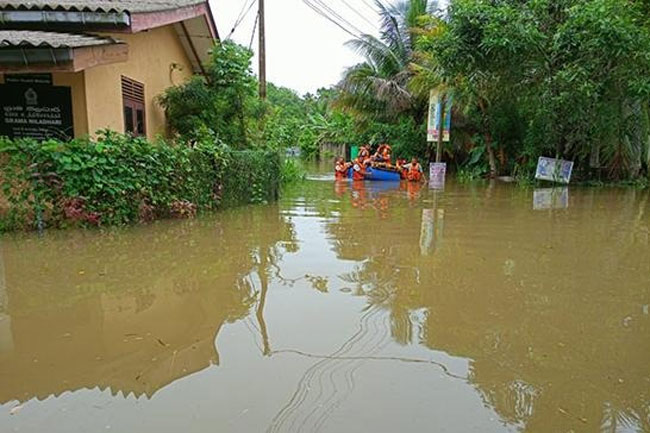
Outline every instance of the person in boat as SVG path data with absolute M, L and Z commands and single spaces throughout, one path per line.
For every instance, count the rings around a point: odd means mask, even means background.
M 369 159 L 370 159 L 370 151 L 368 146 L 361 146 L 358 153 L 357 158 L 363 163 L 367 162 L 365 161 Z
M 422 180 L 423 175 L 422 174 L 422 167 L 419 163 L 416 157 L 411 159 L 411 163 L 405 165 L 404 168 L 407 170 L 406 175 L 407 180 L 414 182 L 418 182 Z
M 336 180 L 345 179 L 347 176 L 348 169 L 349 169 L 351 165 L 350 163 L 346 163 L 344 159 L 341 157 L 337 157 L 335 163 L 335 178 Z
M 364 180 L 367 174 L 366 168 L 364 162 L 362 162 L 358 157 L 353 161 L 352 170 L 353 168 L 353 173 L 352 177 L 354 181 L 360 180 Z
M 379 146 L 376 152 L 373 157 L 374 162 L 383 163 L 391 166 L 391 149 L 390 145 L 384 143 Z

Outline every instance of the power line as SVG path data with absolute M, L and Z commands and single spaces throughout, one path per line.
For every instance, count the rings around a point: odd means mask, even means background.
M 363 19 L 366 22 L 374 29 L 376 28 L 376 23 L 372 23 L 371 21 L 367 19 L 365 15 L 360 12 L 355 8 L 347 1 L 345 0 L 341 0 L 345 5 L 357 15 Z
M 259 11 L 257 15 L 256 13 L 256 18 L 254 23 L 250 41 L 249 46 L 249 50 L 253 49 L 252 48 L 253 43 L 255 34 L 257 29 L 257 26 L 259 18 Z
M 378 13 L 376 7 L 371 4 L 366 0 L 362 0 L 363 3 L 374 12 L 377 13 Z
M 340 22 L 341 22 L 349 28 L 353 29 L 357 34 L 363 34 L 364 32 L 347 20 L 333 9 L 333 8 L 328 5 L 322 0 L 311 0 L 316 2 L 319 6 Z
M 308 0 L 303 0 L 304 5 L 305 4 L 314 11 L 321 16 L 328 20 L 334 24 L 342 30 L 350 35 L 354 38 L 358 38 L 358 36 L 330 16 L 326 13 L 322 11 Z
M 256 1 L 257 0 L 251 0 L 246 10 L 246 3 L 244 3 L 244 7 L 242 9 L 243 12 L 245 8 L 245 12 L 242 15 L 241 11 L 240 13 L 232 28 L 230 32 L 225 39 L 228 40 L 232 36 L 236 29 L 241 23 L 245 18 L 253 7 Z

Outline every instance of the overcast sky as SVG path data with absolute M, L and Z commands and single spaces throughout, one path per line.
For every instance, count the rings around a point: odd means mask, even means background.
M 329 21 L 316 13 L 301 0 L 265 0 L 266 20 L 267 79 L 273 83 L 294 89 L 302 94 L 337 83 L 346 67 L 356 64 L 362 59 L 343 44 L 352 37 Z M 322 1 L 361 31 L 367 33 L 377 33 L 378 23 L 378 14 L 373 10 L 374 0 L 324 0 Z M 252 0 L 209 0 L 221 38 L 226 39 L 243 7 L 249 5 Z M 231 37 L 234 41 L 249 47 L 257 10 L 257 3 L 253 6 Z M 257 33 L 253 43 L 253 50 L 257 52 Z M 257 56 L 253 62 L 254 70 L 257 74 Z

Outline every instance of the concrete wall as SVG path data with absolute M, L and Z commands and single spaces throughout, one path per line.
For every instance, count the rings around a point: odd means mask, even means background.
M 122 75 L 145 84 L 145 106 L 147 137 L 151 139 L 158 134 L 164 134 L 166 125 L 164 112 L 159 105 L 155 103 L 155 98 L 170 86 L 181 84 L 193 75 L 191 64 L 172 25 L 134 34 L 107 34 L 128 43 L 129 49 L 129 61 L 96 67 L 85 70 L 85 80 L 86 100 L 89 107 L 88 114 L 88 130 L 94 132 L 100 129 L 109 128 L 119 132 L 124 132 L 124 127 L 121 86 Z M 180 65 L 180 69 L 171 67 L 175 64 Z

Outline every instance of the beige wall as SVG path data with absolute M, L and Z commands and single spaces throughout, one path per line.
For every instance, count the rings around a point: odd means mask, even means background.
M 109 34 L 127 43 L 129 48 L 129 61 L 90 68 L 85 71 L 85 80 L 86 100 L 88 107 L 88 130 L 94 132 L 100 129 L 109 128 L 119 132 L 124 132 L 124 126 L 121 87 L 121 77 L 122 75 L 145 84 L 145 110 L 148 138 L 153 138 L 158 134 L 165 134 L 165 119 L 164 112 L 154 100 L 168 87 L 182 83 L 192 75 L 191 63 L 181 45 L 174 29 L 171 25 L 135 34 Z M 172 69 L 173 64 L 181 65 L 181 69 Z
M 76 73 L 53 73 L 52 76 L 53 85 L 58 86 L 65 86 L 71 88 L 74 134 L 76 138 L 85 136 L 89 134 L 87 114 L 86 95 L 84 81 L 84 72 Z

